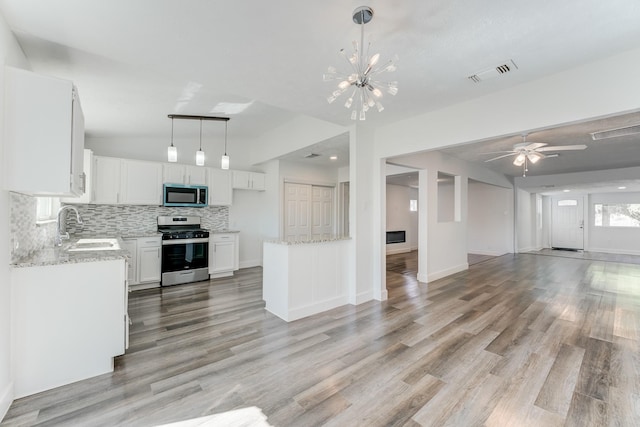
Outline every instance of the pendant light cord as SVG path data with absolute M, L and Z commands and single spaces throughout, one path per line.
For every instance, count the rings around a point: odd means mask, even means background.
M 171 121 L 172 126 L 171 131 L 171 144 L 172 148 L 174 146 L 173 142 L 174 132 L 174 120 L 172 116 Z
M 229 120 L 225 121 L 225 145 L 224 154 L 226 157 L 227 153 L 226 151 L 227 149 L 227 131 L 228 121 Z
M 200 143 L 199 150 L 202 151 L 202 119 L 200 119 Z

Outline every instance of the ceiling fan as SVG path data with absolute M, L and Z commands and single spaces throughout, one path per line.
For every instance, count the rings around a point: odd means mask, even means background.
M 546 143 L 534 142 L 527 142 L 526 138 L 528 134 L 522 134 L 522 142 L 514 145 L 513 150 L 493 152 L 484 154 L 502 154 L 498 156 L 484 161 L 489 162 L 508 157 L 515 156 L 513 163 L 516 166 L 524 166 L 523 171 L 523 178 L 528 170 L 527 164 L 530 163 L 534 164 L 543 158 L 557 157 L 558 153 L 549 154 L 545 154 L 546 152 L 584 150 L 588 147 L 583 144 L 576 145 L 550 146 Z

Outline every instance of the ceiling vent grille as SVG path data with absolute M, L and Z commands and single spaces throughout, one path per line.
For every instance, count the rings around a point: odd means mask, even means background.
M 311 153 L 306 155 L 303 157 L 309 159 L 313 158 L 321 156 L 319 155 L 321 154 Z
M 633 125 L 626 127 L 613 129 L 591 133 L 592 139 L 595 140 L 599 140 L 632 135 L 640 133 L 640 125 Z
M 467 78 L 475 83 L 479 83 L 482 81 L 494 78 L 507 73 L 514 71 L 518 69 L 517 65 L 512 60 L 508 60 L 501 64 L 489 69 L 481 71 L 467 77 Z

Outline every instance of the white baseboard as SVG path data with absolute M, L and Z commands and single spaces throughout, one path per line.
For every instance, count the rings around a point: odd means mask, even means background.
M 463 264 L 433 273 L 427 275 L 426 283 L 431 282 L 451 275 L 459 272 L 467 270 L 469 267 L 468 263 L 463 263 Z M 421 281 L 423 280 L 418 279 Z
M 286 321 L 292 321 L 323 312 L 348 304 L 346 295 L 337 297 L 314 303 L 306 306 L 288 309 Z
M 387 249 L 386 252 L 387 255 L 398 254 L 403 253 L 407 253 L 411 252 L 411 249 L 409 248 L 400 248 L 396 249 Z
M 243 269 L 244 268 L 261 267 L 262 265 L 262 259 L 259 259 L 255 260 L 250 260 L 240 261 L 239 264 L 239 268 Z
M 584 250 L 591 252 L 595 252 L 606 253 L 624 255 L 640 255 L 640 251 L 628 250 L 622 249 L 600 248 L 589 248 Z
M 6 385 L 4 390 L 0 394 L 0 421 L 2 421 L 13 401 L 14 394 L 13 387 L 13 383 L 11 382 Z
M 509 252 L 502 252 L 492 251 L 480 250 L 468 249 L 468 253 L 480 255 L 493 256 L 500 256 L 504 255 Z
M 359 293 L 355 297 L 355 301 L 350 303 L 354 305 L 358 305 L 374 299 L 373 291 L 367 291 Z
M 523 248 L 518 248 L 517 252 L 519 253 L 526 252 L 534 251 L 538 250 L 534 247 L 527 247 Z

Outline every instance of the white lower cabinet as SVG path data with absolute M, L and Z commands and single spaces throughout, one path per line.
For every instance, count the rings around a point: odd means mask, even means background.
M 214 278 L 232 276 L 234 271 L 238 270 L 239 264 L 239 252 L 238 233 L 216 233 L 210 235 L 209 250 L 209 270 L 210 278 Z
M 159 287 L 161 279 L 161 236 L 153 236 L 155 237 L 133 238 L 123 238 L 124 248 L 131 253 L 131 264 L 129 274 L 130 290 L 138 290 Z
M 11 269 L 12 297 L 12 350 L 14 391 L 15 399 L 113 371 L 113 358 L 125 352 L 128 328 L 126 274 L 126 261 L 122 259 L 91 262 L 18 268 Z

